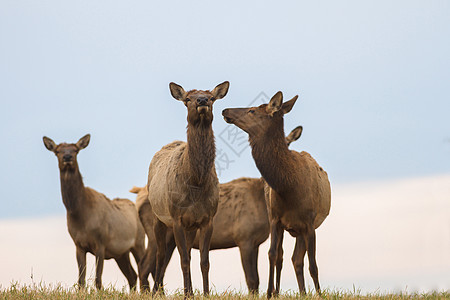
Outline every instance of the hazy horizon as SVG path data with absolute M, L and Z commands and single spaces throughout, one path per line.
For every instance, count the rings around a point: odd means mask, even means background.
M 334 191 L 334 196 L 330 215 L 317 230 L 317 259 L 322 289 L 367 293 L 383 293 L 449 291 L 450 262 L 450 221 L 448 217 L 450 192 L 450 175 L 446 175 L 359 184 L 336 184 Z M 1 252 L 11 259 L 3 262 L 0 277 L 0 286 L 5 289 L 13 282 L 24 284 L 38 283 L 59 284 L 69 288 L 77 281 L 77 268 L 75 256 L 75 247 L 67 231 L 65 215 L 11 220 L 0 220 L 0 239 L 9 241 L 11 246 Z M 246 293 L 246 283 L 240 260 L 238 248 L 210 251 L 210 285 L 215 292 L 238 291 Z M 282 273 L 281 288 L 284 292 L 298 290 L 291 258 L 295 240 L 286 232 L 284 240 L 284 261 Z M 182 287 L 182 275 L 177 251 L 175 251 L 167 270 L 165 278 L 166 289 L 169 294 Z M 120 290 L 128 284 L 113 260 L 106 260 L 102 283 L 107 287 L 111 285 Z M 267 288 L 269 239 L 260 246 L 258 262 L 260 281 L 260 292 L 264 293 Z M 198 251 L 193 249 L 191 266 L 193 287 L 201 290 L 201 276 Z M 94 255 L 88 254 L 87 276 L 92 287 L 95 274 Z M 305 260 L 305 285 L 313 291 L 313 284 Z M 424 195 L 428 195 L 428 201 L 422 201 Z

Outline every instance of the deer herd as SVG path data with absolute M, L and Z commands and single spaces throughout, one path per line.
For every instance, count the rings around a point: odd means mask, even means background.
M 307 152 L 297 152 L 288 148 L 289 144 L 299 138 L 302 132 L 302 126 L 297 127 L 286 137 L 284 133 L 284 115 L 290 112 L 297 100 L 297 96 L 284 103 L 282 92 L 275 93 L 268 104 L 246 108 L 229 108 L 221 111 L 225 121 L 238 127 L 248 133 L 253 158 L 262 178 L 239 178 L 227 183 L 219 184 L 215 168 L 215 142 L 212 127 L 214 102 L 225 97 L 230 83 L 226 81 L 216 86 L 212 91 L 196 90 L 185 91 L 180 85 L 169 83 L 170 93 L 177 100 L 183 102 L 187 110 L 187 142 L 175 141 L 164 146 L 153 157 L 149 167 L 147 185 L 143 187 L 134 187 L 129 191 L 136 194 L 136 204 L 127 199 L 109 199 L 104 195 L 84 185 L 77 161 L 77 153 L 89 145 L 90 135 L 86 135 L 74 144 L 62 143 L 58 145 L 48 137 L 43 138 L 44 146 L 58 157 L 62 198 L 67 214 L 68 231 L 76 247 L 76 257 L 79 271 L 78 284 L 80 288 L 85 286 L 87 252 L 95 254 L 96 268 L 95 284 L 98 289 L 102 288 L 102 275 L 104 260 L 113 258 L 126 278 L 131 289 L 135 289 L 138 276 L 141 292 L 150 291 L 148 276 L 152 275 L 154 282 L 152 293 L 164 293 L 164 274 L 173 252 L 177 248 L 180 258 L 185 298 L 193 296 L 190 266 L 191 248 L 200 249 L 200 267 L 202 275 L 204 296 L 209 294 L 209 250 L 238 247 L 249 293 L 258 293 L 259 279 L 257 262 L 259 246 L 270 236 L 268 297 L 277 296 L 280 290 L 281 272 L 283 260 L 283 234 L 286 229 L 296 240 L 292 260 L 300 292 L 305 293 L 304 272 L 304 255 L 308 253 L 309 271 L 314 283 L 316 292 L 320 294 L 316 256 L 316 242 L 315 229 L 319 227 L 329 213 L 331 202 L 331 190 L 327 174 Z M 130 262 L 130 251 L 135 258 L 138 269 L 137 275 Z

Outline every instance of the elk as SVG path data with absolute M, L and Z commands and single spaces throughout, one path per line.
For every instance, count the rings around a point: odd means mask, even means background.
M 267 297 L 279 294 L 279 285 L 274 289 L 274 270 L 276 265 L 281 271 L 282 261 L 282 245 L 284 229 L 297 239 L 292 257 L 294 267 L 300 292 L 305 294 L 304 274 L 303 276 L 304 257 L 307 251 L 310 266 L 309 270 L 315 286 L 316 292 L 320 294 L 317 263 L 315 258 L 316 240 L 315 229 L 321 225 L 329 213 L 331 202 L 331 189 L 327 174 L 307 152 L 299 153 L 288 148 L 284 138 L 283 121 L 283 116 L 290 111 L 297 100 L 298 96 L 284 103 L 282 93 L 277 91 L 268 104 L 263 104 L 257 107 L 241 108 L 229 108 L 222 111 L 222 115 L 227 123 L 233 124 L 248 133 L 253 157 L 257 167 L 265 181 L 265 197 L 268 209 L 271 241 L 269 252 L 269 279 Z M 281 276 L 277 273 L 277 279 Z
M 239 247 L 240 254 L 249 293 L 258 293 L 259 279 L 257 264 L 259 246 L 269 237 L 269 224 L 264 194 L 264 180 L 257 178 L 240 178 L 219 185 L 219 200 L 217 212 L 213 220 L 214 229 L 211 239 L 210 250 Z M 129 191 L 136 194 L 136 205 L 149 241 L 146 254 L 140 263 L 144 278 L 148 278 L 150 273 L 155 277 L 156 251 L 156 243 L 153 231 L 154 216 L 148 198 L 148 192 L 146 187 L 134 187 Z M 168 230 L 166 240 L 166 257 L 162 272 L 164 273 L 175 247 L 173 232 Z M 285 138 L 288 145 L 299 138 L 303 128 L 299 125 Z M 197 234 L 193 245 L 195 249 L 199 249 L 198 236 Z
M 179 85 L 172 82 L 169 86 L 171 94 L 175 99 L 183 102 L 187 109 L 187 142 L 175 141 L 165 146 L 155 154 L 149 166 L 148 181 L 147 185 L 149 202 L 156 217 L 153 227 L 157 245 L 156 273 L 153 291 L 155 293 L 162 288 L 163 268 L 165 257 L 167 228 L 171 228 L 174 234 L 176 245 L 180 255 L 183 275 L 185 298 L 193 295 L 190 271 L 190 253 L 197 229 L 199 232 L 200 265 L 203 279 L 203 291 L 205 295 L 209 294 L 209 253 L 210 243 L 213 227 L 213 217 L 217 210 L 219 195 L 219 185 L 215 169 L 215 142 L 212 128 L 213 112 L 213 103 L 227 94 L 230 82 L 226 81 L 215 87 L 212 91 L 192 90 L 187 92 Z
M 114 258 L 121 271 L 126 277 L 131 289 L 136 288 L 137 276 L 130 262 L 130 251 L 138 264 L 145 253 L 145 235 L 144 230 L 139 220 L 138 214 L 134 203 L 127 199 L 116 198 L 111 201 L 104 195 L 84 185 L 78 165 L 77 158 L 79 151 L 87 147 L 91 136 L 87 134 L 74 144 L 62 143 L 58 145 L 51 139 L 44 136 L 43 141 L 46 148 L 57 156 L 60 173 L 61 190 L 63 203 L 66 209 L 68 230 L 71 237 L 75 244 L 79 275 L 78 282 L 80 288 L 85 286 L 86 268 L 86 253 L 92 253 L 96 259 L 96 274 L 95 283 L 97 290 L 102 288 L 102 275 L 104 260 Z M 148 279 L 140 276 L 141 287 Z

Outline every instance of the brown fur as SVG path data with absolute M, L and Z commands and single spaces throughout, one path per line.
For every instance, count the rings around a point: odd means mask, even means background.
M 219 185 L 219 200 L 217 212 L 213 220 L 214 229 L 211 240 L 210 250 L 239 247 L 243 267 L 248 288 L 251 293 L 258 292 L 259 278 L 257 265 L 259 245 L 269 237 L 269 224 L 264 196 L 264 180 L 253 178 L 240 178 Z M 142 262 L 142 267 L 146 279 L 151 272 L 154 277 L 156 259 L 156 244 L 153 229 L 154 216 L 148 198 L 147 188 L 134 187 L 129 191 L 137 194 L 136 203 L 140 218 L 143 224 L 149 240 L 146 254 Z M 168 230 L 166 241 L 166 258 L 163 270 L 165 270 L 175 247 L 173 232 Z M 286 138 L 288 145 L 299 138 L 303 128 L 299 126 L 293 130 Z M 197 234 L 192 248 L 198 249 L 200 245 Z
M 282 251 L 283 230 L 287 230 L 292 236 L 296 237 L 296 245 L 292 258 L 300 291 L 305 292 L 303 269 L 304 254 L 308 252 L 310 271 L 317 292 L 320 293 L 320 287 L 318 277 L 318 271 L 315 256 L 315 230 L 324 220 L 329 213 L 331 201 L 331 192 L 327 174 L 308 153 L 289 150 L 284 138 L 283 123 L 283 115 L 287 113 L 292 109 L 297 97 L 287 102 L 282 103 L 282 95 L 279 91 L 268 104 L 263 104 L 258 107 L 225 109 L 222 113 L 227 122 L 234 124 L 248 133 L 253 157 L 258 168 L 266 182 L 265 193 L 268 209 L 271 234 L 271 244 L 269 252 L 270 268 L 269 272 L 268 297 L 279 292 L 278 283 L 274 292 L 274 269 L 276 264 L 281 270 L 282 260 Z
M 220 184 L 220 198 L 216 214 L 213 220 L 213 225 L 214 229 L 211 240 L 210 250 L 239 247 L 243 266 L 249 291 L 256 292 L 258 288 L 259 282 L 257 270 L 257 265 L 258 249 L 259 245 L 267 239 L 269 235 L 269 225 L 267 217 L 267 210 L 264 198 L 264 183 L 262 179 L 250 178 L 240 178 L 227 183 Z M 146 255 L 142 262 L 142 268 L 147 276 L 151 273 L 154 277 L 156 250 L 151 246 L 155 238 L 149 221 L 152 214 L 151 206 L 148 201 L 139 201 L 149 194 L 146 188 L 136 188 L 131 192 L 138 192 L 136 201 L 140 217 L 146 230 L 149 241 Z M 166 241 L 166 257 L 163 270 L 165 270 L 175 247 L 173 232 L 168 229 Z M 197 234 L 193 243 L 192 247 L 199 250 L 199 235 Z
M 77 153 L 88 145 L 91 136 L 87 135 L 74 144 L 61 143 L 57 145 L 50 139 L 46 137 L 43 138 L 46 148 L 57 155 L 60 172 L 62 199 L 67 211 L 67 219 L 68 231 L 76 246 L 77 259 L 79 271 L 78 283 L 81 288 L 85 285 L 86 267 L 86 252 L 94 254 L 96 258 L 96 286 L 99 290 L 102 286 L 101 278 L 104 259 L 114 258 L 122 272 L 126 276 L 131 289 L 135 288 L 137 277 L 131 265 L 129 254 L 133 254 L 138 264 L 145 252 L 145 237 L 144 230 L 139 220 L 134 203 L 127 199 L 115 199 L 111 201 L 104 195 L 88 187 L 84 186 L 77 162 Z M 140 277 L 141 285 L 148 279 Z
M 153 228 L 157 220 L 155 215 L 154 215 L 150 204 L 148 200 L 148 192 L 147 187 L 133 187 L 129 192 L 137 194 L 136 199 L 136 207 L 138 211 L 139 217 L 143 226 L 148 239 L 148 241 L 145 254 L 140 263 L 140 270 L 143 278 L 146 278 L 146 282 L 148 282 L 148 277 L 151 272 L 154 281 L 156 277 L 156 261 L 157 245 L 155 233 Z M 176 246 L 173 231 L 169 230 L 167 233 L 166 242 L 166 251 L 164 264 L 162 268 L 162 273 L 164 274 L 171 257 Z M 147 290 L 149 286 L 145 286 L 144 289 Z
M 216 87 L 213 91 L 204 91 L 194 90 L 187 92 L 180 86 L 174 83 L 169 85 L 172 96 L 186 105 L 188 113 L 187 143 L 178 141 L 173 142 L 163 147 L 153 158 L 150 164 L 147 187 L 149 192 L 148 196 L 153 212 L 158 218 L 153 226 L 157 242 L 157 256 L 155 284 L 153 290 L 155 292 L 162 288 L 163 267 L 165 259 L 167 227 L 172 228 L 174 233 L 177 247 L 180 254 L 183 274 L 185 296 L 193 295 L 190 271 L 190 253 L 197 228 L 200 230 L 200 243 L 201 267 L 203 278 L 203 288 L 204 294 L 209 294 L 209 257 L 208 253 L 212 231 L 212 219 L 217 210 L 219 194 L 218 181 L 214 166 L 215 152 L 214 136 L 211 123 L 213 119 L 212 107 L 215 100 L 222 98 L 227 94 L 229 82 L 224 82 Z

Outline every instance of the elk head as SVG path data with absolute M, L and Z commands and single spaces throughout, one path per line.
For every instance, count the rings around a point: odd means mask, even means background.
M 196 125 L 200 123 L 207 124 L 211 124 L 213 118 L 212 107 L 214 102 L 219 99 L 225 97 L 228 91 L 229 86 L 229 82 L 226 81 L 216 86 L 212 91 L 192 90 L 187 92 L 179 85 L 175 83 L 171 82 L 169 85 L 170 91 L 172 95 L 175 99 L 183 102 L 187 108 L 188 112 L 188 123 L 191 124 Z
M 237 126 L 246 132 L 251 136 L 261 136 L 268 132 L 272 126 L 277 126 L 276 124 L 281 123 L 282 126 L 283 115 L 290 112 L 298 97 L 297 95 L 287 102 L 283 103 L 283 96 L 281 92 L 277 92 L 271 99 L 268 104 L 263 104 L 257 107 L 241 108 L 228 108 L 222 111 L 222 114 L 226 122 Z
M 76 170 L 78 166 L 77 163 L 77 155 L 80 150 L 85 148 L 88 146 L 90 139 L 90 134 L 88 134 L 83 137 L 75 144 L 61 143 L 58 145 L 51 139 L 45 136 L 43 137 L 43 141 L 46 148 L 51 151 L 56 155 L 58 159 L 58 163 L 60 171 L 72 171 Z

